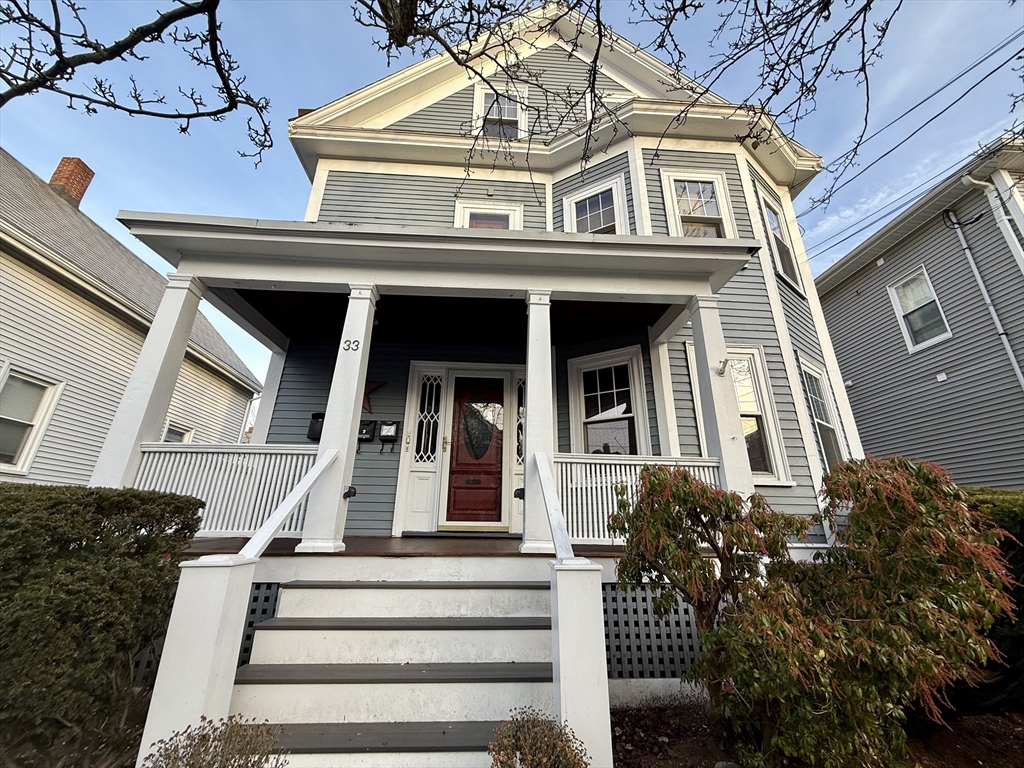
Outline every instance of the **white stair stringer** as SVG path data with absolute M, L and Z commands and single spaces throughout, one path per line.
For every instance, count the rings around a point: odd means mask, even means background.
M 279 725 L 292 768 L 404 768 L 408 766 L 462 768 L 491 765 L 486 751 L 496 723 L 506 719 L 514 708 L 529 707 L 551 714 L 553 703 L 550 584 L 545 579 L 546 559 L 501 557 L 483 558 L 361 558 L 358 570 L 343 556 L 333 573 L 327 558 L 309 558 L 311 568 L 294 558 L 298 563 L 274 566 L 277 573 L 294 577 L 282 583 L 276 617 L 255 626 L 250 662 L 237 671 L 231 705 L 232 713 Z

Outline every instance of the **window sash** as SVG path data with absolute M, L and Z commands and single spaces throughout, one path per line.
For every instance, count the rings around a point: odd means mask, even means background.
M 609 188 L 574 203 L 576 226 L 576 232 L 581 233 L 606 234 L 616 234 L 616 221 L 613 189 Z
M 730 368 L 742 426 L 751 472 L 761 474 L 776 474 L 766 419 L 767 410 L 759 390 L 758 373 L 756 358 L 750 354 L 736 354 L 730 352 Z
M 951 331 L 942 311 L 936 294 L 923 265 L 888 287 L 893 306 L 898 316 L 909 351 L 913 351 L 934 341 L 939 341 L 952 335 Z

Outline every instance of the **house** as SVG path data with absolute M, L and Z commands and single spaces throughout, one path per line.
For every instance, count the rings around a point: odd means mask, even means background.
M 792 514 L 813 514 L 825 466 L 861 451 L 794 218 L 792 200 L 822 167 L 820 158 L 792 141 L 738 144 L 746 114 L 717 95 L 704 95 L 683 124 L 672 123 L 682 104 L 665 64 L 621 41 L 604 50 L 599 81 L 621 122 L 603 121 L 594 140 L 608 146 L 581 174 L 582 136 L 574 129 L 526 142 L 528 91 L 494 95 L 445 57 L 430 58 L 289 122 L 289 136 L 312 185 L 305 222 L 122 211 L 121 222 L 177 268 L 161 306 L 162 326 L 136 369 L 93 483 L 176 489 L 208 500 L 200 558 L 184 564 L 144 738 L 145 746 L 198 719 L 237 713 L 282 725 L 292 765 L 484 765 L 494 723 L 519 706 L 534 706 L 569 722 L 599 767 L 612 764 L 608 705 L 674 690 L 697 646 L 685 605 L 667 626 L 651 621 L 649 592 L 622 592 L 614 586 L 616 545 L 605 525 L 619 484 L 631 485 L 644 463 L 669 463 L 743 495 L 756 491 Z M 198 452 L 190 445 L 152 451 L 167 399 L 158 382 L 172 375 L 195 310 L 194 294 L 205 295 L 275 350 L 251 445 Z M 526 60 L 553 83 L 581 91 L 593 37 L 569 51 L 573 16 L 544 29 L 549 7 L 522 20 Z M 794 547 L 805 556 L 826 543 L 827 530 Z M 504 119 L 494 124 L 486 105 L 498 105 Z
M 94 173 L 79 158 L 63 158 L 48 184 L 0 148 L 0 481 L 54 484 L 86 484 L 92 475 L 102 445 L 151 327 L 167 281 L 78 209 Z M 237 442 L 252 397 L 262 389 L 258 381 L 202 315 L 197 316 L 173 377 L 166 379 L 168 406 L 153 429 L 154 440 L 194 444 Z
M 1024 141 L 999 139 L 982 150 L 819 276 L 816 285 L 866 451 L 879 456 L 898 454 L 939 462 L 963 485 L 1024 489 L 1024 172 Z

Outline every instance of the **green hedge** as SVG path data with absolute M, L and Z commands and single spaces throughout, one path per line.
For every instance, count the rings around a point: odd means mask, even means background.
M 133 669 L 165 631 L 183 552 L 198 528 L 202 502 L 194 498 L 143 491 L 42 486 L 0 483 L 0 762 L 21 766 L 116 766 L 132 764 L 140 736 L 152 680 L 142 680 Z

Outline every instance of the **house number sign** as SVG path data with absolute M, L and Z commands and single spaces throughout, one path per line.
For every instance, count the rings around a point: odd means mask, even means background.
M 342 342 L 342 349 L 345 351 L 357 351 L 360 346 L 360 340 L 349 340 L 347 339 Z

